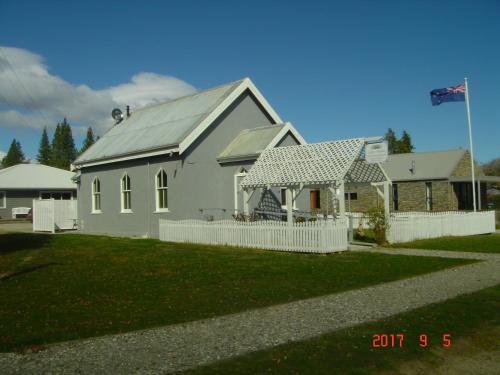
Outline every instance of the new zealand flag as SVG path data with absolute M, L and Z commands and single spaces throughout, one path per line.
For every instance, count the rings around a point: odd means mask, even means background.
M 439 105 L 444 102 L 448 102 L 465 101 L 465 86 L 463 83 L 456 86 L 445 88 L 435 89 L 430 92 L 432 105 L 435 106 Z

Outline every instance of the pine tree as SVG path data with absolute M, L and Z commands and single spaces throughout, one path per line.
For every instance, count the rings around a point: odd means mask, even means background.
M 4 157 L 2 161 L 2 165 L 4 168 L 19 164 L 23 162 L 25 158 L 24 154 L 22 150 L 21 145 L 16 139 L 13 139 L 13 140 L 8 151 L 6 156 Z
M 80 154 L 86 151 L 89 147 L 95 143 L 93 131 L 91 127 L 90 126 L 87 130 L 86 138 L 85 139 L 82 146 L 81 151 L 80 149 Z
M 77 155 L 77 151 L 72 134 L 72 131 L 70 126 L 64 118 L 63 124 L 64 134 L 63 139 L 64 143 L 65 164 L 68 164 L 66 169 L 70 169 L 70 164 L 76 159 Z
M 388 143 L 388 153 L 390 154 L 411 153 L 415 148 L 411 141 L 411 137 L 408 132 L 404 130 L 400 139 L 397 138 L 395 133 L 390 127 L 385 136 L 385 138 Z
M 37 159 L 40 164 L 47 165 L 51 165 L 51 152 L 52 152 L 46 128 L 44 128 L 42 133 L 42 137 L 41 137 Z
M 51 166 L 56 167 L 58 167 L 63 163 L 62 146 L 61 124 L 58 123 L 54 132 L 51 148 L 51 156 L 50 160 Z
M 390 128 L 389 128 L 385 136 L 385 138 L 388 143 L 388 153 L 391 154 L 395 154 L 399 153 L 399 142 L 394 131 Z
M 71 127 L 67 122 L 66 118 L 64 118 L 63 122 L 58 124 L 57 125 L 52 143 L 52 152 L 51 165 L 58 168 L 65 169 L 69 170 L 71 164 L 75 159 L 77 154 L 72 135 Z
M 408 132 L 407 133 L 405 129 L 402 134 L 402 136 L 399 142 L 399 153 L 412 153 L 414 149 L 414 145 L 413 147 L 411 140 L 411 137 Z

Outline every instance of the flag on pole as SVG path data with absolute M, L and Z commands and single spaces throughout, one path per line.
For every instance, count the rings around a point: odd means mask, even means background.
M 458 85 L 446 88 L 435 89 L 430 92 L 432 105 L 435 106 L 439 105 L 444 102 L 448 102 L 465 101 L 465 93 L 466 89 L 464 83 Z

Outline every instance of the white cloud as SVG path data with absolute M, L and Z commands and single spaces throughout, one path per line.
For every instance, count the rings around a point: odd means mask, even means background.
M 114 123 L 109 114 L 113 108 L 129 105 L 134 109 L 190 94 L 196 91 L 193 86 L 177 78 L 148 72 L 142 72 L 133 76 L 130 82 L 99 90 L 95 90 L 86 85 L 74 85 L 50 73 L 43 57 L 23 49 L 8 47 L 0 47 L 0 127 L 18 127 L 41 128 L 45 126 L 52 127 L 66 116 L 76 132 L 81 132 L 90 125 L 100 133 Z
M 6 152 L 0 151 L 0 161 L 6 156 Z

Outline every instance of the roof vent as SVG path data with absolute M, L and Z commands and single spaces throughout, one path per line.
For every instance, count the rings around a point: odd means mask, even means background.
M 410 169 L 408 170 L 410 171 L 412 175 L 414 175 L 416 171 L 415 162 L 415 160 L 412 160 Z

